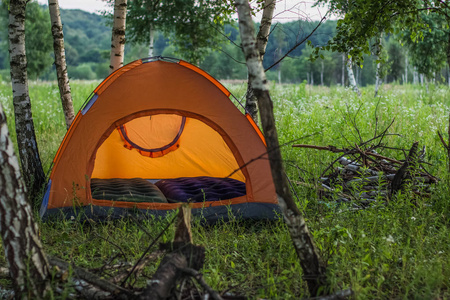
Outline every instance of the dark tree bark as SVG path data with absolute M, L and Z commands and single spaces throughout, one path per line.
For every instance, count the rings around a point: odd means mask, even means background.
M 10 276 L 13 282 L 16 299 L 38 299 L 44 296 L 49 289 L 49 269 L 45 254 L 42 249 L 37 226 L 33 219 L 32 210 L 26 199 L 25 188 L 21 180 L 18 161 L 14 153 L 13 143 L 10 139 L 6 119 L 0 104 L 0 231 L 3 243 L 6 259 L 9 265 Z
M 314 296 L 327 293 L 326 273 L 326 268 L 319 255 L 310 233 L 303 217 L 292 197 L 287 179 L 285 175 L 273 112 L 273 106 L 267 86 L 267 82 L 259 53 L 258 53 L 254 36 L 254 28 L 250 13 L 250 8 L 247 0 L 235 0 L 238 12 L 239 26 L 243 49 L 248 69 L 248 76 L 257 99 L 258 106 L 260 111 L 263 130 L 267 144 L 270 164 L 273 178 L 279 202 L 297 254 L 304 273 L 304 279 L 307 283 L 310 294 Z
M 264 3 L 263 15 L 262 15 L 260 27 L 256 39 L 256 46 L 258 50 L 261 60 L 262 61 L 265 54 L 266 47 L 268 42 L 269 35 L 272 22 L 273 14 L 274 13 L 276 0 L 265 0 Z M 255 122 L 258 123 L 258 108 L 256 96 L 254 95 L 251 84 L 250 80 L 249 78 L 248 83 L 245 108 Z
M 48 3 L 51 22 L 52 26 L 51 29 L 54 43 L 53 43 L 55 59 L 55 65 L 56 69 L 61 101 L 65 118 L 67 130 L 69 128 L 75 116 L 74 111 L 69 80 L 66 63 L 64 43 L 63 26 L 61 20 L 58 0 L 49 0 Z
M 110 65 L 110 73 L 112 73 L 116 70 L 123 66 L 124 55 L 125 39 L 126 18 L 127 6 L 127 0 L 114 0 L 114 16 L 113 23 L 111 44 Z
M 18 146 L 22 169 L 23 176 L 30 195 L 32 197 L 36 196 L 45 182 L 45 175 L 42 167 L 37 145 L 31 109 L 31 105 L 28 88 L 27 69 L 27 62 L 25 48 L 25 9 L 27 2 L 26 0 L 11 0 L 9 8 L 9 24 L 8 28 L 9 34 L 9 48 L 10 58 L 11 80 L 13 92 L 13 100 L 15 116 L 15 122 Z

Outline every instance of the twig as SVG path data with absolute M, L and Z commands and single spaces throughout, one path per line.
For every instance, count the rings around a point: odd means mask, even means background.
M 374 153 L 367 151 L 358 150 L 352 149 L 341 149 L 334 146 L 325 146 L 327 147 L 321 146 L 310 145 L 300 144 L 295 144 L 291 146 L 293 147 L 304 148 L 308 148 L 320 150 L 325 150 L 330 151 L 334 153 L 339 153 L 350 154 L 361 153 L 367 156 L 372 156 L 380 159 L 384 159 L 393 163 L 399 164 L 403 164 L 403 162 L 384 156 Z
M 170 226 L 175 220 L 177 217 L 177 215 L 175 215 L 166 226 L 158 235 L 147 248 L 142 255 L 138 260 L 131 270 L 129 274 L 127 275 L 123 281 L 122 280 L 121 286 L 124 286 L 125 283 L 131 275 L 135 270 L 142 260 L 147 254 L 150 250 L 156 243 L 163 234 L 167 231 Z
M 128 298 L 133 296 L 132 292 L 120 286 L 114 284 L 108 281 L 103 279 L 92 273 L 84 269 L 68 263 L 58 258 L 54 257 L 48 256 L 48 260 L 51 265 L 59 267 L 60 269 L 67 270 L 71 267 L 75 276 L 99 288 L 112 294 L 119 299 L 121 295 Z
M 100 235 L 95 232 L 94 231 L 94 235 L 103 240 L 109 243 L 118 249 L 125 260 L 126 261 L 128 261 L 127 257 L 125 253 L 121 247 L 115 243 L 111 241 L 107 238 L 104 237 Z
M 266 72 L 278 64 L 285 58 L 293 51 L 299 46 L 305 42 L 308 38 L 312 36 L 319 27 L 326 19 L 326 17 L 323 17 L 318 24 L 312 31 L 312 32 L 301 41 L 295 44 L 290 50 L 286 52 L 284 56 L 283 56 L 275 62 L 270 66 L 264 70 Z
M 198 283 L 206 290 L 213 300 L 223 300 L 223 298 L 205 282 L 201 273 L 191 268 L 184 268 L 180 270 L 186 274 L 195 278 Z
M 134 268 L 133 273 L 135 273 L 135 276 L 138 276 L 139 274 L 148 263 L 154 260 L 160 256 L 165 252 L 158 250 L 150 254 L 140 261 Z M 132 271 L 128 271 L 117 275 L 110 279 L 113 283 L 117 283 L 123 280 Z

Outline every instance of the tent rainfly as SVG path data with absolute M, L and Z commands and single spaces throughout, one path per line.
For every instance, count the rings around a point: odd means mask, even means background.
M 190 203 L 194 215 L 201 215 L 208 221 L 213 221 L 233 215 L 245 219 L 275 219 L 279 208 L 272 178 L 263 135 L 248 114 L 242 114 L 230 100 L 231 93 L 215 79 L 199 68 L 181 60 L 157 57 L 134 61 L 113 73 L 96 88 L 78 113 L 62 142 L 53 161 L 53 166 L 40 211 L 41 217 L 46 218 L 53 215 L 73 216 L 81 212 L 94 219 L 116 218 L 132 213 L 162 216 L 186 202 Z

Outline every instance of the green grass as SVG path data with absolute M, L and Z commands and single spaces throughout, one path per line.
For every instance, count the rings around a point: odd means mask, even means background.
M 378 204 L 362 211 L 351 211 L 342 206 L 338 209 L 322 204 L 313 190 L 295 187 L 299 198 L 299 206 L 304 213 L 321 254 L 327 263 L 328 279 L 335 290 L 351 287 L 357 299 L 450 299 L 450 232 L 449 227 L 450 205 L 450 176 L 447 170 L 447 158 L 436 132 L 447 132 L 450 98 L 450 90 L 446 87 L 432 87 L 429 93 L 419 86 L 384 86 L 379 98 L 373 98 L 373 87 L 362 88 L 363 97 L 359 98 L 348 89 L 337 87 L 313 87 L 302 85 L 272 85 L 271 89 L 280 140 L 288 174 L 291 180 L 314 180 L 338 155 L 329 152 L 290 147 L 292 142 L 325 146 L 346 147 L 360 142 L 359 133 L 365 141 L 383 130 L 395 119 L 389 131 L 400 135 L 387 136 L 385 142 L 388 146 L 409 148 L 415 140 L 427 147 L 426 160 L 432 164 L 427 169 L 442 180 L 431 191 L 431 198 L 415 198 L 413 205 L 410 194 L 403 194 L 387 205 Z M 283 221 L 267 222 L 233 222 L 207 227 L 193 223 L 194 242 L 206 246 L 205 280 L 218 291 L 229 289 L 234 293 L 247 295 L 252 298 L 295 299 L 308 296 L 301 269 Z M 114 258 L 114 263 L 137 260 L 152 240 L 164 227 L 168 220 L 149 220 L 139 226 L 130 219 L 98 224 L 80 224 L 76 219 L 67 221 L 39 224 L 45 249 L 48 253 L 88 268 L 100 267 Z M 56 84 L 32 83 L 30 88 L 34 117 L 42 160 L 47 171 L 65 131 L 64 122 Z M 71 84 L 77 110 L 98 83 L 75 82 Z M 0 84 L 0 101 L 4 106 L 11 130 L 14 126 L 10 85 Z M 142 286 L 155 269 L 159 261 L 155 260 L 145 271 L 135 285 Z M 245 86 L 230 86 L 239 99 L 245 91 Z M 397 152 L 387 151 L 382 153 L 398 159 L 405 159 Z M 169 241 L 174 233 L 170 231 L 163 235 L 162 241 Z M 3 253 L 0 257 L 0 265 L 5 265 Z M 108 270 L 104 277 L 114 274 Z

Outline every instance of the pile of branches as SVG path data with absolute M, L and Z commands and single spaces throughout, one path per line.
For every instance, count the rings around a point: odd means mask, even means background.
M 302 182 L 297 183 L 301 185 L 317 188 L 319 197 L 323 200 L 351 203 L 356 208 L 364 208 L 377 201 L 388 201 L 394 198 L 398 192 L 409 193 L 426 197 L 430 196 L 431 185 L 438 182 L 438 179 L 429 173 L 424 166 L 425 146 L 419 151 L 419 142 L 414 142 L 409 150 L 389 148 L 394 151 L 400 152 L 404 159 L 400 160 L 381 155 L 376 151 L 382 148 L 387 148 L 380 143 L 363 148 L 367 143 L 355 144 L 354 147 L 341 149 L 333 146 L 324 147 L 312 145 L 293 145 L 293 147 L 306 148 L 329 151 L 341 154 L 323 172 L 318 181 L 313 184 Z

